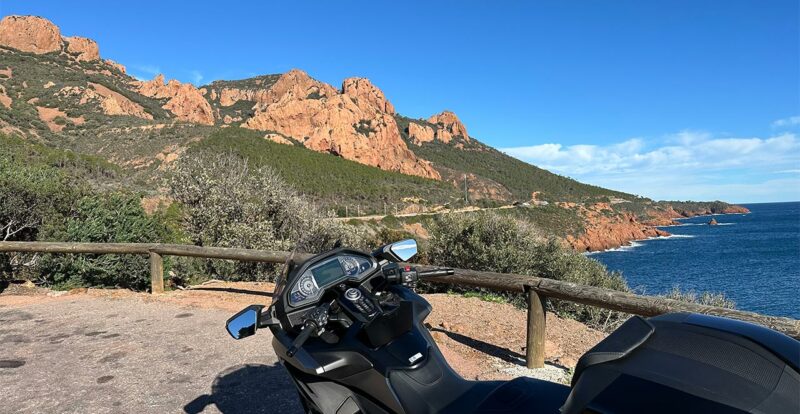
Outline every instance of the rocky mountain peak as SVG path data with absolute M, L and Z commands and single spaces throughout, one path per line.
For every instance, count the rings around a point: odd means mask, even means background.
M 344 81 L 341 93 L 330 85 L 312 78 L 303 71 L 295 69 L 282 75 L 269 89 L 269 99 L 255 105 L 253 116 L 241 124 L 246 128 L 267 131 L 274 131 L 293 138 L 308 148 L 320 152 L 326 152 L 364 164 L 375 166 L 382 169 L 430 178 L 440 179 L 439 173 L 426 161 L 420 159 L 408 148 L 400 135 L 398 127 L 393 115 L 394 109 L 379 89 L 363 78 L 351 78 Z
M 182 83 L 177 80 L 173 79 L 165 83 L 165 79 L 163 74 L 159 74 L 153 80 L 147 81 L 136 81 L 131 83 L 139 93 L 145 96 L 160 99 L 169 99 L 163 107 L 173 113 L 179 120 L 207 125 L 214 125 L 214 120 L 213 109 L 200 91 L 193 85 L 189 83 Z
M 100 59 L 99 48 L 96 42 L 88 38 L 76 36 L 64 37 L 61 39 L 67 43 L 67 52 L 71 54 L 76 54 L 76 60 L 81 61 L 94 61 Z
M 62 47 L 62 39 L 59 28 L 47 19 L 37 16 L 23 16 L 11 15 L 3 18 L 0 22 L 0 45 L 9 47 L 30 53 L 41 54 L 60 51 Z
M 359 106 L 367 105 L 372 107 L 381 112 L 389 114 L 394 114 L 395 110 L 392 104 L 386 98 L 382 91 L 371 83 L 369 79 L 356 77 L 344 79 L 342 87 L 342 93 L 356 99 Z
M 439 126 L 436 133 L 436 138 L 444 142 L 449 142 L 453 137 L 460 136 L 469 141 L 469 136 L 465 126 L 456 115 L 455 113 L 446 110 L 438 114 L 433 116 L 428 119 L 428 122 Z
M 78 61 L 95 61 L 100 59 L 99 48 L 96 42 L 90 39 L 78 36 L 66 37 L 62 36 L 59 27 L 47 19 L 37 16 L 25 16 L 9 15 L 0 20 L 0 45 L 31 53 L 40 54 L 65 51 L 69 55 Z M 117 67 L 114 62 L 107 64 Z

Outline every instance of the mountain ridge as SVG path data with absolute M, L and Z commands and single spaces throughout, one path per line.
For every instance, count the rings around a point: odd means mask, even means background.
M 104 157 L 128 172 L 123 185 L 158 193 L 158 181 L 170 165 L 203 142 L 214 142 L 204 148 L 217 151 L 256 151 L 255 158 L 277 160 L 266 155 L 279 147 L 252 144 L 257 139 L 306 149 L 388 171 L 388 175 L 318 157 L 308 157 L 297 151 L 281 152 L 302 162 L 314 162 L 349 171 L 341 176 L 360 181 L 360 186 L 380 186 L 376 180 L 390 180 L 396 187 L 380 187 L 393 195 L 400 188 L 409 194 L 396 193 L 403 201 L 401 210 L 422 210 L 465 202 L 489 206 L 516 203 L 536 205 L 552 204 L 577 211 L 589 230 L 600 216 L 612 215 L 610 227 L 636 227 L 609 239 L 611 244 L 647 233 L 646 220 L 668 221 L 687 212 L 634 195 L 580 183 L 510 157 L 470 136 L 465 125 L 454 112 L 445 110 L 426 119 L 411 119 L 400 114 L 380 89 L 364 77 L 345 78 L 339 88 L 320 81 L 299 69 L 238 80 L 218 80 L 199 87 L 159 75 L 150 81 L 132 78 L 122 65 L 101 57 L 99 46 L 89 38 L 62 36 L 58 27 L 44 18 L 33 16 L 5 16 L 0 23 L 0 132 Z M 387 202 L 398 203 L 378 194 L 360 195 L 357 188 L 336 187 L 342 192 L 334 197 L 311 183 L 308 175 L 295 183 L 318 189 L 311 195 L 337 211 L 349 197 L 372 211 L 386 210 Z M 607 245 L 606 241 L 571 242 L 575 248 L 591 250 Z M 466 201 L 461 197 L 466 179 Z M 448 185 L 426 184 L 425 179 Z M 419 177 L 424 180 L 408 179 L 402 175 Z M 581 235 L 575 234 L 572 240 L 581 240 Z

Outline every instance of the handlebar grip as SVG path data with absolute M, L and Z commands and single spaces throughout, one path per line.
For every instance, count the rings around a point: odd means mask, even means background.
M 288 357 L 293 357 L 297 353 L 304 343 L 311 335 L 315 330 L 316 326 L 312 323 L 306 323 L 304 327 L 300 334 L 294 339 L 292 346 L 288 349 L 286 353 Z
M 424 271 L 420 271 L 419 274 L 420 277 L 436 277 L 454 275 L 455 273 L 453 269 L 436 269 L 434 270 Z

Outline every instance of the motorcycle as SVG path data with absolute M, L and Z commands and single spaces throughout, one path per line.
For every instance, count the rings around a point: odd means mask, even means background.
M 506 381 L 472 381 L 462 378 L 448 364 L 423 322 L 432 310 L 430 304 L 414 291 L 419 280 L 453 274 L 453 269 L 420 270 L 402 263 L 417 255 L 416 241 L 405 240 L 381 247 L 370 253 L 340 247 L 295 264 L 291 257 L 282 276 L 277 281 L 271 306 L 251 305 L 227 320 L 226 328 L 233 338 L 240 339 L 254 335 L 258 329 L 269 328 L 273 334 L 272 347 L 296 386 L 303 407 L 307 413 L 643 413 L 800 413 L 800 342 L 768 328 L 734 320 L 698 314 L 674 313 L 645 319 L 635 315 L 579 359 L 570 386 L 524 377 Z

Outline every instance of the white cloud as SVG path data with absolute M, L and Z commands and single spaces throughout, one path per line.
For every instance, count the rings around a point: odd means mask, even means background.
M 564 145 L 551 143 L 502 149 L 507 154 L 560 174 L 571 176 L 582 181 L 660 199 L 703 199 L 720 198 L 732 201 L 751 201 L 768 197 L 775 199 L 800 199 L 800 187 L 795 180 L 787 182 L 774 175 L 779 172 L 796 171 L 800 163 L 800 138 L 793 133 L 784 133 L 765 138 L 751 137 L 740 138 L 716 137 L 706 132 L 684 131 L 654 140 L 636 138 L 609 145 Z
M 197 86 L 200 86 L 200 82 L 204 79 L 202 73 L 197 70 L 193 70 L 189 72 L 191 77 L 191 82 Z
M 139 72 L 153 76 L 155 76 L 162 73 L 160 68 L 159 66 L 151 65 L 135 65 L 131 67 L 138 72 Z
M 772 123 L 772 128 L 783 128 L 796 126 L 800 125 L 800 115 L 794 116 L 777 120 Z
M 128 73 L 132 76 L 138 80 L 142 81 L 151 79 L 162 72 L 159 66 L 143 64 L 144 65 L 132 65 L 128 67 Z

